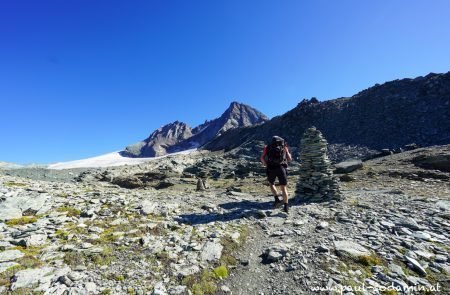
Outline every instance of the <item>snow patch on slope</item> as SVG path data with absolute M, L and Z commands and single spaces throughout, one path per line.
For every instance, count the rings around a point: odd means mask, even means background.
M 143 163 L 160 159 L 169 156 L 179 154 L 188 154 L 196 151 L 196 149 L 190 149 L 192 150 L 181 151 L 183 152 L 174 153 L 158 157 L 138 158 L 123 157 L 119 152 L 114 152 L 94 157 L 78 160 L 65 162 L 61 162 L 48 165 L 48 169 L 62 170 L 63 169 L 86 168 L 94 168 L 109 167 L 127 165 L 137 165 Z

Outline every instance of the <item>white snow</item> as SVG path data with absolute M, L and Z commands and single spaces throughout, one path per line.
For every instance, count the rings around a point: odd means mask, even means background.
M 127 165 L 135 165 L 151 161 L 156 160 L 169 156 L 179 154 L 188 154 L 193 152 L 198 149 L 191 149 L 183 151 L 162 156 L 158 157 L 136 158 L 125 157 L 119 154 L 121 152 L 114 152 L 98 156 L 74 161 L 62 162 L 51 164 L 46 167 L 49 169 L 53 169 L 57 170 L 79 168 L 94 168 L 107 167 Z

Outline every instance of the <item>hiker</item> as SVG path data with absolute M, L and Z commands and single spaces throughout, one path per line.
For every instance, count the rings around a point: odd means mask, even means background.
M 274 182 L 277 177 L 279 183 L 283 198 L 284 207 L 284 211 L 288 214 L 288 194 L 286 186 L 287 186 L 287 162 L 292 161 L 292 157 L 288 149 L 288 147 L 283 138 L 277 136 L 273 136 L 271 143 L 265 147 L 262 154 L 260 159 L 263 164 L 266 168 L 266 172 L 268 181 L 270 185 L 270 188 L 275 199 L 274 206 L 275 208 L 281 206 L 281 201 L 278 197 L 278 192 L 276 188 Z

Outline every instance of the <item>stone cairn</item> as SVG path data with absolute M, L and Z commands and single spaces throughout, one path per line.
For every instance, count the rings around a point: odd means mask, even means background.
M 301 146 L 300 157 L 301 165 L 299 173 L 300 175 L 299 181 L 297 185 L 297 192 L 303 200 L 311 202 L 318 202 L 334 200 L 341 200 L 342 196 L 339 190 L 338 180 L 333 175 L 333 171 L 331 167 L 331 163 L 327 155 L 327 142 L 320 131 L 313 127 L 306 130 L 301 141 Z
M 198 178 L 197 183 L 197 191 L 203 191 L 208 189 L 209 187 L 208 183 L 207 183 L 206 179 Z

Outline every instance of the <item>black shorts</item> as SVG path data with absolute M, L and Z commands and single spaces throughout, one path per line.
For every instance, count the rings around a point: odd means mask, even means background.
M 270 184 L 273 185 L 275 181 L 276 178 L 278 178 L 279 184 L 282 185 L 287 185 L 287 168 L 283 166 L 280 166 L 276 167 L 271 167 L 266 169 L 267 178 Z

